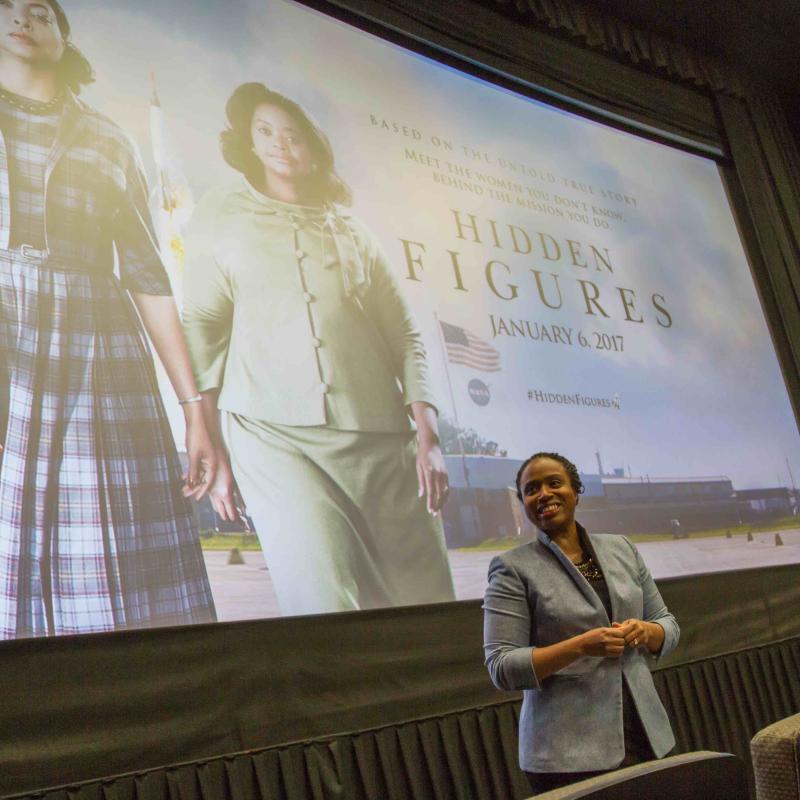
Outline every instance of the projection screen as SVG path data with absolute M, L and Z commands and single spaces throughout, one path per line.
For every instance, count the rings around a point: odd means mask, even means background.
M 656 578 L 800 561 L 795 475 L 800 469 L 797 426 L 717 162 L 625 132 L 488 83 L 293 2 L 243 0 L 227 3 L 65 0 L 60 15 L 49 4 L 23 3 L 32 30 L 5 47 L 48 57 L 48 35 L 68 24 L 73 71 L 54 103 L 35 103 L 2 89 L 4 151 L 0 232 L 5 238 L 0 303 L 2 460 L 0 464 L 0 637 L 9 638 L 348 610 L 480 597 L 491 556 L 536 536 L 516 500 L 515 475 L 522 461 L 537 450 L 562 453 L 578 465 L 585 487 L 577 517 L 592 532 L 631 536 Z M 217 485 L 198 502 L 183 495 L 202 493 L 218 452 Z M 206 434 L 196 422 L 203 408 L 221 422 Z M 81 85 L 81 56 L 92 65 L 97 80 Z

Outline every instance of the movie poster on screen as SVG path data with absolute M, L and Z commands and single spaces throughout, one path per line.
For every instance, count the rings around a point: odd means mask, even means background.
M 211 5 L 183 0 L 130 4 L 75 0 L 37 4 L 14 0 L 1 18 L 11 42 L 0 54 L 0 84 L 11 83 L 10 58 L 58 59 L 67 32 L 71 81 L 49 105 L 3 89 L 4 193 L 3 364 L 0 560 L 6 594 L 0 605 L 2 638 L 404 605 L 480 596 L 491 556 L 534 535 L 515 498 L 516 469 L 534 451 L 559 451 L 576 463 L 587 487 L 577 515 L 592 531 L 635 536 L 656 577 L 778 563 L 773 551 L 738 548 L 746 525 L 775 523 L 797 547 L 795 474 L 800 467 L 797 426 L 716 162 L 580 118 L 461 73 L 295 3 L 278 0 Z M 187 474 L 200 481 L 211 454 L 227 469 L 228 509 L 184 498 Z M 221 411 L 219 429 L 191 421 L 202 404 L 181 393 L 185 369 Z M 685 538 L 690 531 L 722 544 L 710 555 Z

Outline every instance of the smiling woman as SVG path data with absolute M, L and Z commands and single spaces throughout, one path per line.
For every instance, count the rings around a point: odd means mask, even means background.
M 529 519 L 540 530 L 536 540 L 493 559 L 484 604 L 486 663 L 494 684 L 505 690 L 525 690 L 520 725 L 520 765 L 528 774 L 535 792 L 546 791 L 604 771 L 666 755 L 675 743 L 665 711 L 656 693 L 646 659 L 668 654 L 677 644 L 679 632 L 635 546 L 623 536 L 590 536 L 574 518 L 583 485 L 575 465 L 560 454 L 541 452 L 524 461 L 516 477 L 517 494 Z
M 572 557 L 576 555 L 574 547 L 577 525 L 574 516 L 579 494 L 583 493 L 583 485 L 576 468 L 572 463 L 557 454 L 551 454 L 547 457 L 537 454 L 522 464 L 517 476 L 517 496 L 522 501 L 528 516 L 540 530 L 550 533 L 551 537 L 562 533 L 564 542 L 562 549 L 573 550 L 567 554 Z
M 111 122 L 75 97 L 93 77 L 91 66 L 71 42 L 68 19 L 57 1 L 0 0 L 0 128 L 2 135 L 0 198 L 0 615 L 0 638 L 102 631 L 156 625 L 211 621 L 216 618 L 196 527 L 187 497 L 201 497 L 215 474 L 215 454 L 205 427 L 170 286 L 156 247 L 147 204 L 147 190 L 137 156 L 126 136 Z M 189 468 L 184 482 L 139 318 L 154 344 L 186 412 Z

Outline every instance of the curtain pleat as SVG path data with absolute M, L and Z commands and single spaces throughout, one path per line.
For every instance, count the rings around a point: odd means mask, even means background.
M 495 72 L 507 76 L 552 95 L 573 100 L 582 107 L 619 118 L 718 150 L 723 144 L 710 96 L 713 89 L 740 94 L 737 74 L 694 58 L 689 52 L 667 40 L 661 40 L 625 24 L 607 21 L 595 11 L 588 11 L 576 0 L 539 4 L 532 11 L 522 2 L 523 15 L 504 9 L 500 0 L 462 0 L 446 3 L 433 3 L 420 0 L 327 0 L 334 5 L 370 22 L 376 21 L 391 30 L 402 31 L 445 52 L 456 53 Z
M 399 746 L 402 759 L 402 766 L 408 777 L 410 788 L 408 796 L 414 800 L 425 797 L 436 798 L 436 789 L 431 780 L 430 772 L 426 767 L 425 756 L 420 737 L 418 727 L 405 726 L 397 730 Z
M 528 797 L 528 783 L 517 767 L 517 747 L 518 701 L 512 700 L 503 704 L 320 741 L 312 741 L 149 771 L 142 774 L 120 776 L 52 790 L 14 796 L 15 800 L 205 800 L 490 800 Z
M 542 26 L 565 33 L 582 41 L 586 46 L 623 57 L 634 65 L 648 65 L 670 76 L 691 82 L 695 85 L 740 96 L 745 94 L 739 69 L 717 58 L 701 56 L 686 46 L 662 36 L 641 30 L 622 20 L 611 17 L 600 7 L 576 0 L 522 0 L 513 4 L 516 12 Z M 508 6 L 506 0 L 492 0 L 496 7 Z
M 438 726 L 430 724 L 429 720 L 419 726 L 420 742 L 423 751 L 426 767 L 430 776 L 431 783 L 435 791 L 435 800 L 451 800 L 456 795 L 449 784 L 445 753 Z
M 387 789 L 384 795 L 390 797 L 409 796 L 410 790 L 403 765 L 402 755 L 396 728 L 385 728 L 374 736 L 376 749 L 378 773 L 384 776 Z
M 14 795 L 14 800 L 287 800 L 491 800 L 529 797 L 529 784 L 517 765 L 517 733 L 520 703 L 516 697 L 504 703 L 378 729 L 232 755 L 25 795 Z M 657 670 L 653 676 L 672 720 L 680 752 L 704 749 L 732 752 L 749 764 L 749 740 L 758 730 L 775 721 L 800 711 L 800 637 L 779 643 Z
M 735 753 L 750 766 L 749 741 L 756 732 L 771 723 L 800 711 L 800 637 L 784 642 L 657 671 L 654 676 L 657 687 L 670 714 L 677 739 L 679 752 L 704 749 Z
M 467 800 L 470 796 L 471 775 L 469 773 L 469 765 L 464 744 L 460 736 L 460 729 L 457 716 L 449 716 L 444 718 L 439 723 L 440 733 L 448 769 L 449 783 L 455 788 L 454 797 L 458 800 Z
M 800 209 L 798 197 L 800 193 L 800 158 L 796 147 L 789 136 L 785 118 L 775 100 L 764 97 L 752 97 L 745 101 L 720 95 L 716 98 L 722 123 L 727 134 L 746 213 L 750 223 L 750 252 L 766 308 L 774 310 L 770 315 L 777 348 L 782 357 L 784 372 L 791 394 L 796 396 L 800 389 Z M 775 605 L 774 614 L 778 619 L 792 610 Z

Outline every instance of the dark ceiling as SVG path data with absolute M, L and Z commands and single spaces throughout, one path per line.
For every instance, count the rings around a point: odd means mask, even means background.
M 593 5 L 640 28 L 683 43 L 704 54 L 714 56 L 739 66 L 783 96 L 787 113 L 796 137 L 800 141 L 800 0 L 593 0 Z

